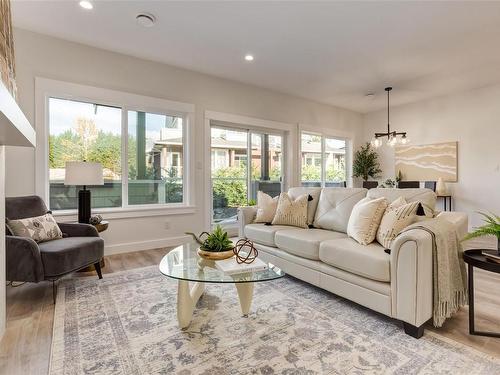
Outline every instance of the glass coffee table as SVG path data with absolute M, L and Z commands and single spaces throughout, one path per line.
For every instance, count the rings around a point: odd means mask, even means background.
M 198 245 L 195 243 L 189 243 L 180 246 L 170 251 L 161 261 L 159 267 L 161 273 L 170 278 L 178 280 L 177 303 L 177 315 L 179 326 L 183 329 L 189 326 L 197 302 L 204 292 L 206 283 L 219 284 L 234 283 L 239 299 L 242 315 L 247 318 L 251 306 L 253 294 L 254 283 L 278 279 L 286 275 L 279 267 L 269 264 L 267 270 L 232 275 L 228 275 L 216 268 L 214 261 L 204 259 L 198 256 L 197 251 Z M 192 287 L 189 282 L 193 283 Z

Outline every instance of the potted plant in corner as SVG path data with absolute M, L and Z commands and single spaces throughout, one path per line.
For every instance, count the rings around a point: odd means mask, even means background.
M 355 152 L 353 163 L 353 176 L 363 178 L 363 187 L 369 188 L 376 187 L 375 183 L 371 184 L 368 181 L 369 177 L 375 179 L 382 171 L 380 168 L 380 164 L 378 160 L 378 155 L 376 151 L 372 149 L 370 143 L 367 143 Z
M 229 258 L 234 255 L 233 248 L 234 250 L 234 244 L 229 238 L 228 233 L 222 229 L 221 225 L 217 225 L 212 233 L 203 232 L 198 236 L 190 232 L 185 233 L 192 236 L 200 245 L 198 251 L 198 255 L 203 258 L 213 260 L 220 260 Z
M 485 224 L 479 227 L 474 228 L 474 231 L 468 234 L 464 237 L 462 241 L 483 236 L 495 236 L 497 239 L 497 251 L 500 256 L 500 216 L 492 214 L 488 214 L 480 212 L 477 212 L 484 217 Z

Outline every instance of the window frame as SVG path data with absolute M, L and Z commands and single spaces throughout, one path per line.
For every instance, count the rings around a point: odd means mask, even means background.
M 36 77 L 35 82 L 35 114 L 37 137 L 37 143 L 35 165 L 35 193 L 49 203 L 49 184 L 48 143 L 50 131 L 49 126 L 49 98 L 56 98 L 119 107 L 121 111 L 121 159 L 122 203 L 121 207 L 105 208 L 95 208 L 92 212 L 104 214 L 107 219 L 113 218 L 195 213 L 194 191 L 192 187 L 194 179 L 194 136 L 193 132 L 195 108 L 193 104 L 173 101 L 107 89 Z M 128 111 L 138 111 L 169 116 L 183 117 L 183 203 L 173 203 L 133 205 L 128 205 Z M 66 216 L 69 221 L 76 217 L 77 209 L 53 211 L 55 216 Z
M 345 141 L 345 179 L 347 187 L 352 186 L 351 180 L 352 178 L 351 174 L 352 158 L 352 137 L 344 135 L 335 134 L 323 131 L 315 131 L 308 127 L 303 127 L 299 126 L 298 139 L 298 148 L 299 158 L 298 173 L 299 185 L 302 186 L 302 183 L 307 181 L 302 180 L 302 135 L 304 134 L 313 135 L 321 137 L 321 160 L 320 187 L 324 188 L 327 182 L 333 182 L 326 180 L 327 173 L 326 166 L 327 162 L 326 153 L 326 139 L 333 139 Z

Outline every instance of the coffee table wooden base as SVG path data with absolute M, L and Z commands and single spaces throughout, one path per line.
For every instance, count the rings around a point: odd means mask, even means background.
M 190 324 L 196 304 L 205 291 L 205 283 L 201 282 L 195 282 L 191 288 L 188 280 L 178 280 L 177 309 L 177 316 L 179 327 L 182 329 L 186 329 Z M 253 295 L 254 283 L 249 282 L 247 283 L 235 283 L 239 299 L 241 309 L 243 317 L 248 317 L 252 301 Z

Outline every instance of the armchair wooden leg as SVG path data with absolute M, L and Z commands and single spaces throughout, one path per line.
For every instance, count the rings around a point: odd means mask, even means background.
M 96 271 L 99 278 L 100 279 L 102 279 L 102 275 L 100 261 L 94 264 L 94 266 Z
M 53 302 L 55 305 L 56 301 L 57 291 L 57 287 L 56 280 L 52 280 L 53 299 Z
M 424 332 L 424 324 L 418 327 L 412 325 L 406 322 L 403 322 L 404 326 L 404 329 L 405 333 L 417 339 L 421 338 L 423 336 Z

